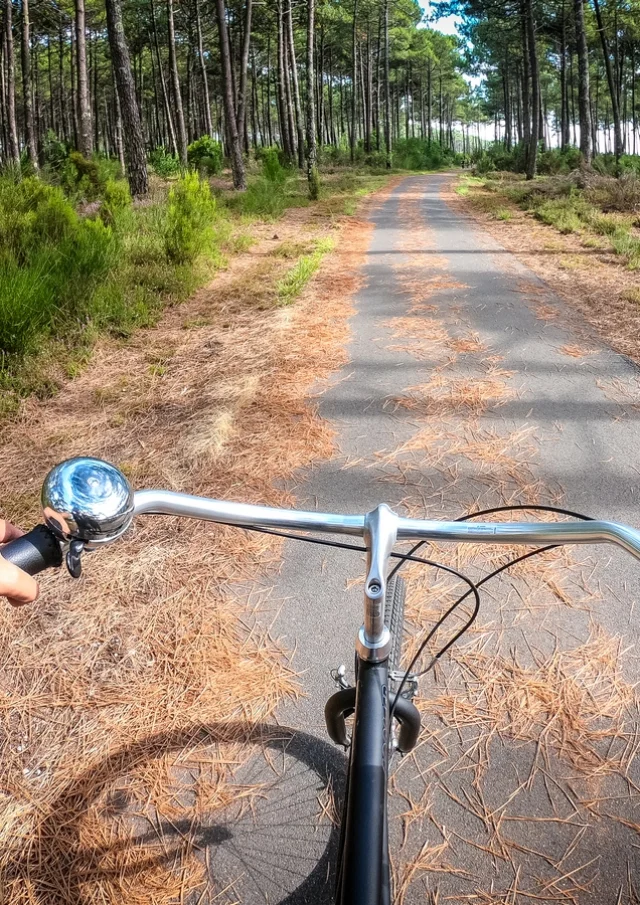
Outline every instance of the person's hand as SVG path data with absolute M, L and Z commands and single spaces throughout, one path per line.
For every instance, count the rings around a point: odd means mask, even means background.
M 32 602 L 37 598 L 39 591 L 38 585 L 34 578 L 13 564 L 2 558 L 2 547 L 0 547 L 0 597 L 6 597 L 9 603 L 15 606 L 19 606 Z M 0 543 L 6 543 L 23 535 L 22 531 L 10 523 L 0 519 Z

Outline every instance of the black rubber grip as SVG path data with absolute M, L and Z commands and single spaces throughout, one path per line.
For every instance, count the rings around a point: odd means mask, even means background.
M 0 547 L 0 555 L 32 576 L 52 567 L 59 567 L 62 563 L 62 552 L 60 542 L 46 525 L 38 525 L 28 533 Z

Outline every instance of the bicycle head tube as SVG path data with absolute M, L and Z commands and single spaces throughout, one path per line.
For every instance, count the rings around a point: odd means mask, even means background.
M 368 551 L 364 601 L 364 622 L 358 633 L 356 645 L 359 658 L 369 661 L 377 662 L 387 659 L 390 646 L 390 631 L 384 624 L 386 589 L 386 576 L 389 557 L 395 543 L 397 534 L 397 517 L 386 504 L 381 504 L 365 516 L 364 536 Z

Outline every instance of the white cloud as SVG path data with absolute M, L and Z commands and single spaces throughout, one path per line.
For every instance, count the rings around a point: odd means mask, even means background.
M 433 29 L 449 35 L 453 35 L 457 33 L 457 28 L 462 18 L 452 15 L 441 18 L 434 22 L 430 22 L 429 25 Z M 420 4 L 428 17 L 431 12 L 431 5 L 430 0 L 420 0 Z

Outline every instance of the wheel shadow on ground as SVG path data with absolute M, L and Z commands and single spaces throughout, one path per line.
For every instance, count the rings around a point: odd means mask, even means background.
M 286 727 L 238 722 L 198 726 L 153 735 L 116 751 L 75 778 L 44 811 L 27 856 L 15 860 L 3 879 L 6 884 L 29 884 L 32 905 L 88 905 L 95 902 L 98 887 L 116 882 L 124 894 L 127 887 L 144 889 L 146 879 L 179 871 L 186 845 L 207 878 L 197 891 L 178 897 L 185 905 L 229 902 L 328 905 L 333 901 L 334 873 L 340 830 L 334 817 L 343 795 L 347 760 L 341 751 L 313 735 Z M 194 818 L 132 808 L 130 777 L 166 754 L 241 742 L 255 752 L 232 778 L 239 789 L 259 788 L 249 808 L 237 801 Z M 85 824 L 96 801 L 105 801 L 112 825 L 101 837 L 86 833 Z M 180 798 L 187 807 L 197 782 L 192 768 L 178 763 Z M 126 821 L 135 831 L 123 838 L 112 830 L 116 823 Z

